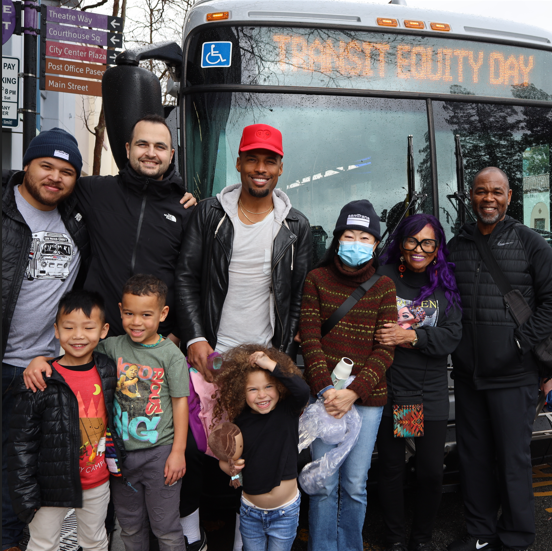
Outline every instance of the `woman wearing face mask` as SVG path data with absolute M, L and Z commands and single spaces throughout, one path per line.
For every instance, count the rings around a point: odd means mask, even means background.
M 449 408 L 447 370 L 447 358 L 456 348 L 461 338 L 461 322 L 462 312 L 452 264 L 447 261 L 448 252 L 442 226 L 433 215 L 417 214 L 404 219 L 392 234 L 389 247 L 382 256 L 378 273 L 387 275 L 395 282 L 397 293 L 398 322 L 385 325 L 377 331 L 375 337 L 378 342 L 396 346 L 394 362 L 387 373 L 389 400 L 384 410 L 377 441 L 380 470 L 378 480 L 380 503 L 386 529 L 386 551 L 432 551 L 431 537 L 441 497 L 442 487 L 444 448 Z M 406 433 L 398 429 L 402 420 L 400 406 L 406 404 L 409 410 L 413 408 L 417 407 L 415 431 L 420 434 L 412 438 L 416 448 L 415 462 L 417 485 L 416 504 L 409 544 L 407 548 L 404 502 L 405 442 Z M 423 415 L 423 435 L 420 429 L 420 408 Z
M 380 239 L 380 223 L 372 205 L 367 199 L 349 203 L 341 210 L 330 247 L 317 268 L 308 274 L 305 284 L 301 311 L 300 330 L 305 367 L 305 375 L 314 397 L 323 397 L 326 412 L 339 419 L 355 404 L 362 419 L 361 433 L 357 442 L 338 471 L 325 481 L 325 488 L 310 497 L 309 524 L 309 551 L 361 551 L 363 547 L 362 531 L 366 509 L 366 483 L 375 441 L 387 395 L 385 372 L 393 360 L 393 347 L 374 341 L 375 330 L 397 320 L 395 286 L 387 276 L 381 276 L 340 321 L 322 338 L 321 326 L 360 285 L 370 279 L 375 273 L 373 253 Z M 354 361 L 352 374 L 356 377 L 346 389 L 336 390 L 332 384 L 331 373 L 335 366 L 344 356 Z M 334 447 L 317 438 L 310 447 L 314 461 Z

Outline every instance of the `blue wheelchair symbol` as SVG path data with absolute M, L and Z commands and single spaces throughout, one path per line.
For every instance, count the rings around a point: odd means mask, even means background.
M 203 43 L 201 67 L 203 68 L 216 67 L 231 67 L 232 42 L 207 42 Z

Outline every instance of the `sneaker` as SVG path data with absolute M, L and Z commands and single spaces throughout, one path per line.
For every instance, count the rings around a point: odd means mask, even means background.
M 200 526 L 200 539 L 197 541 L 189 544 L 185 536 L 186 544 L 186 551 L 207 551 L 208 547 L 207 546 L 207 538 L 204 529 Z
M 527 548 L 513 548 L 504 546 L 503 549 L 503 551 L 527 551 Z
M 497 540 L 490 541 L 467 534 L 465 536 L 452 542 L 447 548 L 448 551 L 502 551 L 502 544 Z

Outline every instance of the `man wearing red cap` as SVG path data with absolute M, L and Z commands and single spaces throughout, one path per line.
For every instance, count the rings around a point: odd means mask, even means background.
M 236 167 L 241 176 L 241 183 L 226 187 L 217 196 L 201 201 L 192 214 L 187 230 L 187 246 L 183 247 L 176 273 L 177 318 L 183 342 L 187 344 L 188 361 L 209 380 L 208 356 L 215 351 L 220 353 L 244 343 L 254 343 L 275 347 L 288 354 L 294 355 L 294 338 L 298 329 L 303 284 L 310 267 L 312 244 L 309 222 L 303 214 L 293 208 L 287 195 L 275 187 L 283 169 L 282 135 L 279 130 L 263 123 L 245 127 L 242 135 Z

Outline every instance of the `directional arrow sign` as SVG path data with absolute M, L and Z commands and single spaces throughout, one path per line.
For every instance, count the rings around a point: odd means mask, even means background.
M 52 22 L 72 25 L 84 27 L 91 27 L 99 29 L 122 32 L 123 28 L 123 22 L 122 18 L 109 16 L 69 9 L 53 7 L 48 6 L 46 18 L 48 22 Z
M 105 65 L 85 63 L 81 63 L 73 61 L 67 61 L 52 59 L 46 59 L 45 70 L 46 74 L 53 74 L 64 75 L 101 80 L 105 71 L 107 69 Z
M 117 48 L 122 46 L 122 35 L 119 33 L 105 32 L 70 26 L 53 24 L 50 23 L 46 25 L 46 38 L 52 40 L 90 44 L 101 46 L 108 46 Z
M 95 47 L 89 47 L 73 44 L 69 44 L 51 41 L 45 41 L 46 46 L 45 51 L 47 57 L 51 57 L 99 63 L 110 65 L 115 63 L 115 59 L 119 52 Z

